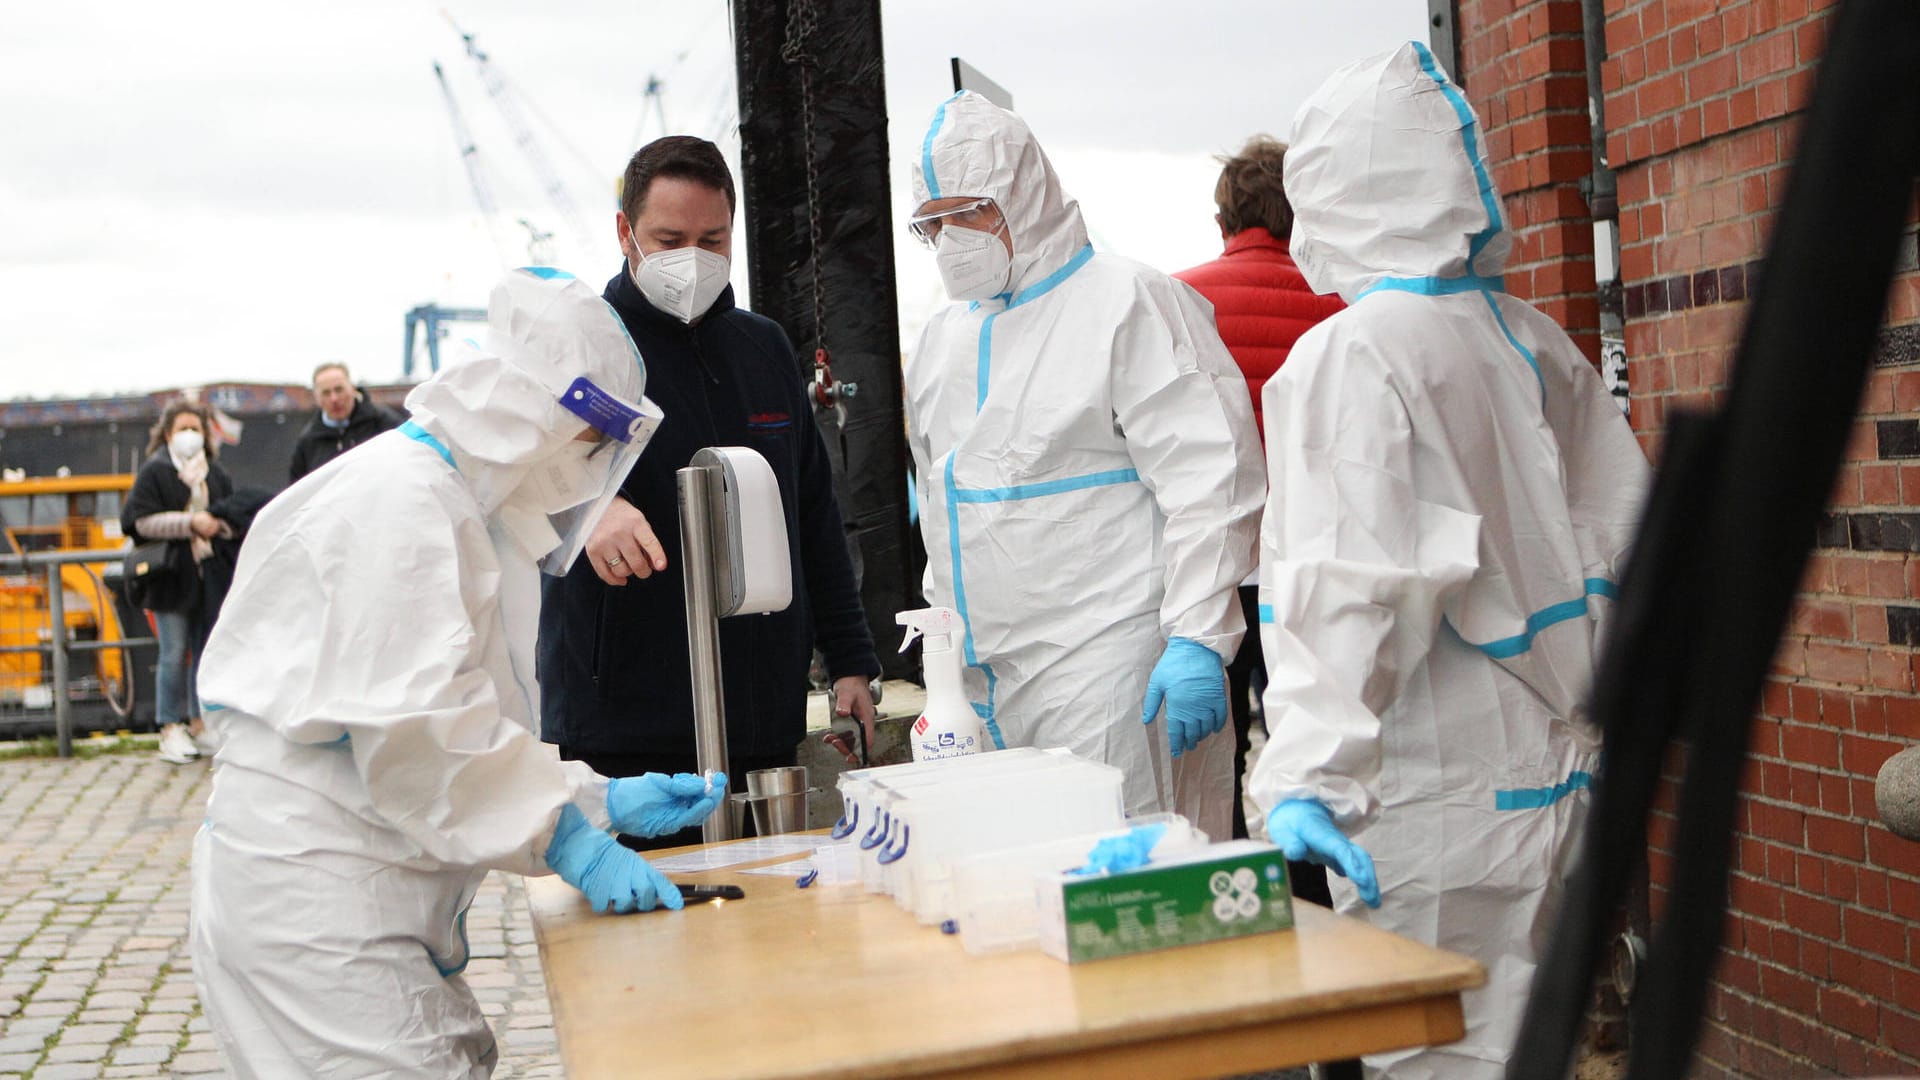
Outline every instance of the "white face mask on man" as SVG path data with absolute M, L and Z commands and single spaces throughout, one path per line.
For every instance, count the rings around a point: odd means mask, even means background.
M 986 299 L 1005 291 L 1010 280 L 1011 256 L 998 231 L 983 231 L 948 224 L 940 229 L 935 244 L 935 259 L 945 288 L 950 298 L 957 301 Z
M 696 246 L 661 250 L 645 255 L 630 269 L 635 285 L 652 305 L 686 323 L 704 315 L 728 285 L 730 276 L 730 261 L 727 257 Z

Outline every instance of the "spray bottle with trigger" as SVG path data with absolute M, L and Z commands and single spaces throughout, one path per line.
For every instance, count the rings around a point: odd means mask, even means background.
M 900 651 L 904 652 L 917 636 L 923 639 L 923 664 L 927 696 L 923 713 L 909 729 L 914 762 L 965 756 L 993 749 L 982 722 L 961 689 L 962 664 L 957 639 L 965 630 L 958 612 L 941 606 L 898 613 L 895 622 L 907 628 Z

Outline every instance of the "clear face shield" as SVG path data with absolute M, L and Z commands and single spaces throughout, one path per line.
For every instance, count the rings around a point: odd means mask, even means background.
M 643 396 L 637 404 L 627 403 L 609 394 L 585 377 L 577 378 L 559 398 L 560 405 L 588 424 L 600 437 L 591 443 L 582 443 L 583 450 L 563 452 L 566 462 L 557 467 L 570 475 L 559 481 L 577 501 L 563 509 L 548 512 L 549 521 L 562 540 L 540 562 L 541 571 L 557 576 L 565 576 L 665 415 L 658 406 Z M 552 485 L 554 468 L 549 466 L 548 484 Z

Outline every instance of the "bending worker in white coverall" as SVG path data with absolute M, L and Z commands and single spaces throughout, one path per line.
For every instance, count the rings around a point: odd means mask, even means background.
M 1499 1077 L 1514 1042 L 1537 958 L 1550 931 L 1600 748 L 1584 704 L 1604 624 L 1642 501 L 1649 468 L 1626 422 L 1591 365 L 1554 321 L 1504 292 L 1500 279 L 1511 242 L 1471 108 L 1420 44 L 1339 70 L 1299 108 L 1283 175 L 1295 213 L 1291 252 L 1316 292 L 1338 292 L 1351 306 L 1308 331 L 1263 393 L 1271 490 L 1262 529 L 1261 628 L 1270 682 L 1263 698 L 1270 738 L 1249 782 L 1275 844 L 1345 874 L 1331 881 L 1336 907 L 1413 938 L 1473 956 L 1488 968 L 1488 985 L 1467 995 L 1465 1040 L 1432 1050 L 1367 1059 L 1394 1077 Z
M 1225 838 L 1231 822 L 1233 734 L 1218 735 L 1228 715 L 1222 658 L 1234 655 L 1244 629 L 1235 589 L 1250 571 L 1264 481 L 1244 378 L 1215 332 L 1209 305 L 1190 287 L 1133 261 L 1092 251 L 1081 217 L 1024 121 L 965 91 L 943 102 L 934 116 L 915 169 L 913 231 L 932 248 L 952 304 L 932 317 L 905 365 L 907 408 L 928 561 L 925 597 L 963 614 L 966 692 L 997 746 L 1063 747 L 1124 769 L 1128 811 L 1180 810 L 1211 835 Z
M 220 745 L 206 821 L 194 844 L 191 944 L 198 993 L 231 1069 L 238 1077 L 354 1076 L 487 1077 L 497 1057 L 495 1041 L 465 980 L 465 911 L 490 868 L 528 875 L 557 871 L 600 911 L 682 906 L 675 886 L 605 830 L 656 836 L 702 820 L 723 796 L 724 778 L 645 776 L 608 781 L 578 763 L 562 763 L 533 733 L 538 711 L 532 662 L 541 569 L 563 573 L 661 417 L 643 397 L 644 368 L 619 319 L 594 290 L 554 270 L 519 270 L 494 289 L 484 341 L 411 392 L 411 421 L 296 483 L 259 514 L 240 559 L 234 584 L 201 666 L 200 690 Z

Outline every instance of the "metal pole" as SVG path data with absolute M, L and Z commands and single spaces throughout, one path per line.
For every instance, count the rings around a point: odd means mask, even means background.
M 47 566 L 47 592 L 50 627 L 50 650 L 54 699 L 54 713 L 59 757 L 66 758 L 72 757 L 70 704 L 68 682 L 68 654 L 66 640 L 64 589 L 61 563 L 52 563 Z
M 728 771 L 728 760 L 713 560 L 713 528 L 710 495 L 715 479 L 711 467 L 689 466 L 677 470 L 677 489 L 680 515 L 681 552 L 692 681 L 697 763 L 700 770 Z M 710 843 L 734 838 L 730 804 L 725 804 L 708 817 L 702 828 L 703 841 Z

